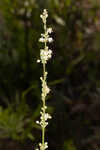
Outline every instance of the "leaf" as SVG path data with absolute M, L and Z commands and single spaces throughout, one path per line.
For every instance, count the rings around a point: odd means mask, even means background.
M 65 79 L 63 78 L 61 79 L 55 80 L 51 82 L 49 82 L 50 87 L 52 85 L 54 85 L 59 84 L 65 81 Z
M 27 135 L 29 139 L 33 141 L 35 139 L 33 135 L 30 133 Z
M 66 24 L 64 20 L 62 18 L 55 14 L 53 17 L 57 23 L 58 24 L 62 26 L 65 26 Z

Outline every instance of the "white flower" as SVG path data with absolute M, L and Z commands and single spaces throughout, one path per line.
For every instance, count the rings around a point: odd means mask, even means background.
M 51 33 L 50 34 L 53 32 L 52 28 L 48 28 L 47 31 L 47 33 Z
M 43 108 L 42 106 L 41 110 L 43 111 L 48 108 L 46 107 L 48 106 L 46 106 Z M 41 112 L 40 113 L 41 115 Z
M 51 36 L 49 39 L 48 37 L 48 41 L 49 43 L 53 42 L 53 40 Z
M 41 60 L 39 59 L 38 58 L 37 63 L 40 63 Z
M 37 120 L 36 123 L 39 124 L 41 123 Z
M 48 57 L 51 58 L 52 56 L 52 50 L 49 49 L 48 52 Z
M 40 77 L 40 80 L 43 81 L 43 77 Z
M 43 63 L 47 63 L 46 62 L 48 59 L 48 52 L 44 50 L 41 50 L 40 55 L 41 60 Z
M 45 113 L 44 117 L 46 122 L 47 119 L 51 119 L 51 115 L 50 115 L 47 113 Z
M 40 18 L 43 18 L 43 15 L 40 15 Z
M 44 37 L 45 37 L 45 34 L 41 33 L 41 36 Z
M 44 144 L 40 143 L 39 142 L 40 150 L 44 150 L 48 148 L 48 143 L 46 141 Z
M 45 149 L 49 148 L 48 147 L 48 143 L 46 141 L 45 143 Z
M 47 63 L 47 59 L 48 61 L 52 56 L 52 51 L 51 50 L 47 50 L 41 49 L 40 56 L 42 63 Z
M 50 91 L 49 87 L 46 85 L 45 88 L 45 92 L 47 95 Z
M 44 9 L 43 14 L 46 18 L 48 17 L 48 13 L 46 9 Z
M 41 17 L 43 21 L 43 23 L 46 23 L 46 20 L 48 16 L 48 14 L 46 9 L 44 9 L 43 14 L 40 15 L 40 19 Z
M 39 40 L 39 42 L 45 42 L 45 40 L 42 36 Z

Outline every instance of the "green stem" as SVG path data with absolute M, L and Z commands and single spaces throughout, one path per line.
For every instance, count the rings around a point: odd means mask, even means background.
M 42 127 L 42 145 L 44 145 L 45 141 L 45 127 Z M 44 107 L 43 112 L 43 121 L 45 125 L 45 98 L 44 96 L 43 103 L 43 109 Z M 45 66 L 45 62 L 43 65 L 43 79 L 45 82 L 46 78 L 45 73 L 46 71 Z
M 45 127 L 42 127 L 42 145 L 46 144 L 45 143 Z M 43 112 L 43 121 L 45 125 L 45 101 L 46 97 L 44 97 L 43 102 L 43 109 L 44 107 Z M 44 62 L 43 67 L 43 77 L 44 83 L 46 80 L 46 75 L 45 77 L 46 68 L 46 64 Z M 45 22 L 44 26 L 45 36 L 46 34 L 46 24 Z M 47 44 L 45 39 L 45 50 L 47 45 Z M 43 150 L 45 150 L 44 148 Z M 45 94 L 45 93 L 44 92 L 44 94 Z

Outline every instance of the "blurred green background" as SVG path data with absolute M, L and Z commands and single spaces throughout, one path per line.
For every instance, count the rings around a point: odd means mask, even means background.
M 40 117 L 39 113 L 41 105 L 41 84 L 39 79 L 42 73 L 42 66 L 35 61 L 39 58 L 40 47 L 41 49 L 42 44 L 38 42 L 40 35 L 43 31 L 43 28 L 40 15 L 45 7 L 49 11 L 48 25 L 53 28 L 53 32 L 52 37 L 54 38 L 54 42 L 49 46 L 53 51 L 53 58 L 49 62 L 47 66 L 49 74 L 48 75 L 48 83 L 51 89 L 51 93 L 48 97 L 47 106 L 48 104 L 48 110 L 52 115 L 53 119 L 49 121 L 48 127 L 46 131 L 46 138 L 49 143 L 49 150 L 100 150 L 100 1 L 98 0 L 12 0 L 1 0 L 0 3 L 0 150 L 35 150 L 39 141 L 41 140 L 41 132 L 40 127 L 36 125 L 35 121 Z

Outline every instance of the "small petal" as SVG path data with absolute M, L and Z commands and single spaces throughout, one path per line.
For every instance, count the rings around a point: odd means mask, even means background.
M 51 33 L 50 34 L 53 32 L 52 28 L 48 28 L 47 31 L 47 33 Z
M 54 41 L 53 40 L 50 36 L 50 38 L 48 38 L 48 42 L 50 43 Z
M 39 124 L 41 123 L 37 120 L 36 123 Z
M 43 15 L 40 15 L 40 18 L 43 18 Z
M 40 60 L 38 58 L 37 63 L 40 63 Z
M 45 40 L 42 36 L 39 40 L 39 42 L 45 42 Z

